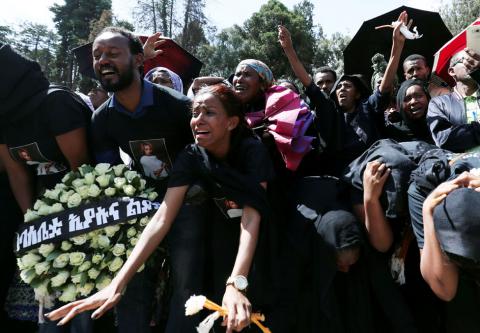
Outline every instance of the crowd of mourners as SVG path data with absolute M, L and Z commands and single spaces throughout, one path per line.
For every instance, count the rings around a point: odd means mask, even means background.
M 214 326 L 215 331 L 256 331 L 249 318 L 253 310 L 264 313 L 271 332 L 480 332 L 480 154 L 474 150 L 480 145 L 480 55 L 467 48 L 451 56 L 448 72 L 456 84 L 452 88 L 431 72 L 424 55 L 401 54 L 406 40 L 399 25 L 393 29 L 391 55 L 382 71 L 374 74 L 369 85 L 363 76 L 349 73 L 339 77 L 330 67 L 322 67 L 311 76 L 298 58 L 288 29 L 279 25 L 277 38 L 297 78 L 275 81 L 285 73 L 273 73 L 265 62 L 254 59 L 241 60 L 231 78 L 197 77 L 190 86 L 168 68 L 159 67 L 143 74 L 143 62 L 161 53 L 162 38 L 156 33 L 143 44 L 131 32 L 113 26 L 103 30 L 92 43 L 93 67 L 100 86 L 83 95 L 49 83 L 38 64 L 22 56 L 9 45 L 0 44 L 0 143 L 2 256 L 1 301 L 4 306 L 2 320 L 22 327 L 19 331 L 58 332 L 195 332 L 203 314 L 186 318 L 184 304 L 191 295 L 204 295 L 227 308 L 228 314 Z M 22 325 L 22 321 L 37 321 L 38 310 L 31 288 L 18 280 L 12 247 L 14 232 L 23 221 L 23 215 L 41 193 L 55 186 L 66 173 L 85 164 L 124 163 L 141 173 L 159 194 L 160 207 L 144 231 L 129 258 L 109 286 L 87 298 L 49 308 L 40 324 Z M 170 290 L 161 301 L 162 315 L 157 314 L 159 300 L 154 297 L 160 274 L 154 268 L 136 272 L 160 244 L 168 244 L 168 283 Z M 404 79 L 400 85 L 396 72 L 403 65 Z M 407 22 L 407 15 L 404 11 L 397 20 Z M 303 84 L 303 92 L 295 83 Z

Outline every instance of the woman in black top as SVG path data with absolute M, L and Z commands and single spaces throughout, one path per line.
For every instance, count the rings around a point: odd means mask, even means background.
M 416 79 L 411 79 L 402 83 L 398 91 L 396 99 L 397 110 L 399 111 L 401 118 L 400 122 L 386 123 L 386 136 L 399 142 L 418 140 L 424 141 L 433 144 L 433 140 L 429 129 L 426 122 L 426 117 L 430 96 L 426 87 L 423 81 Z
M 227 332 L 238 331 L 248 325 L 251 311 L 250 302 L 242 291 L 243 287 L 239 282 L 245 282 L 253 259 L 258 238 L 261 218 L 266 214 L 265 190 L 267 182 L 272 176 L 272 167 L 265 149 L 262 144 L 253 137 L 245 122 L 240 104 L 231 89 L 223 85 L 217 85 L 202 89 L 194 98 L 191 125 L 196 144 L 187 147 L 178 157 L 172 170 L 169 186 L 161 206 L 143 233 L 134 250 L 124 266 L 109 287 L 84 300 L 77 301 L 49 314 L 48 318 L 52 320 L 64 317 L 60 324 L 64 324 L 77 314 L 86 310 L 98 308 L 93 315 L 96 319 L 120 300 L 122 291 L 127 283 L 167 234 L 181 206 L 189 185 L 196 179 L 201 179 L 206 183 L 210 198 L 225 198 L 224 202 L 235 202 L 237 206 L 242 208 L 236 258 L 223 297 L 223 305 L 230 311 L 227 320 Z M 216 248 L 217 256 L 229 248 Z M 236 247 L 236 243 L 231 243 L 227 246 Z

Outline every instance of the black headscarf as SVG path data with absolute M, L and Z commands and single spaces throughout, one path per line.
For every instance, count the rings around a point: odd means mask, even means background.
M 397 123 L 392 123 L 392 126 L 401 133 L 398 134 L 404 137 L 401 141 L 419 140 L 423 140 L 427 142 L 432 142 L 432 137 L 426 122 L 426 114 L 421 118 L 413 120 L 407 116 L 403 107 L 403 103 L 407 90 L 412 86 L 417 85 L 421 87 L 428 99 L 430 99 L 430 96 L 424 82 L 417 79 L 411 79 L 403 82 L 399 88 L 396 98 L 396 104 L 397 108 L 403 120 Z
M 362 233 L 356 220 L 353 214 L 347 211 L 341 210 L 334 210 L 325 214 L 315 222 L 317 232 L 325 242 L 335 248 L 337 251 L 355 246 L 360 246 L 363 241 Z
M 436 234 L 441 247 L 446 252 L 478 262 L 480 266 L 480 211 L 478 208 L 480 205 L 480 193 L 470 188 L 460 188 L 451 192 L 440 205 L 435 208 L 434 215 L 434 222 Z
M 25 57 L 14 50 L 8 45 L 0 43 L 0 62 L 1 66 L 0 75 L 0 115 L 2 122 L 6 121 L 11 122 L 22 118 L 34 112 L 39 106 L 47 95 L 49 84 L 38 63 Z

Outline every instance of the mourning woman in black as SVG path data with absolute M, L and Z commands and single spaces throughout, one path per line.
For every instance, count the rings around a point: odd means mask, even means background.
M 143 233 L 129 259 L 108 287 L 86 299 L 71 303 L 60 309 L 49 314 L 47 318 L 54 320 L 64 317 L 60 324 L 64 324 L 77 314 L 86 310 L 98 308 L 93 315 L 94 319 L 99 317 L 118 302 L 127 283 L 167 234 L 181 206 L 189 185 L 195 180 L 201 179 L 205 182 L 211 199 L 221 198 L 223 202 L 234 201 L 238 207 L 242 208 L 237 242 L 225 245 L 236 248 L 236 257 L 231 263 L 230 278 L 221 282 L 224 289 L 223 304 L 228 310 L 228 316 L 226 320 L 227 332 L 239 331 L 248 325 L 251 308 L 250 302 L 242 291 L 252 263 L 259 234 L 260 222 L 266 211 L 265 190 L 267 182 L 272 176 L 272 167 L 265 149 L 261 143 L 255 139 L 247 128 L 242 112 L 241 105 L 230 88 L 223 85 L 217 85 L 204 88 L 194 97 L 191 124 L 196 143 L 189 146 L 178 156 L 171 174 L 169 186 L 161 206 Z M 231 249 L 225 248 L 217 248 L 215 256 Z
M 416 79 L 411 79 L 402 83 L 398 91 L 396 101 L 397 109 L 402 119 L 398 122 L 388 122 L 386 125 L 386 133 L 387 137 L 393 139 L 398 142 L 403 142 L 417 140 L 425 141 L 433 144 L 433 140 L 429 129 L 426 122 L 426 117 L 430 96 L 426 87 L 423 81 Z

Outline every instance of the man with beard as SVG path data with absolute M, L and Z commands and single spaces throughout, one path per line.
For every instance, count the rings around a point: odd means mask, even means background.
M 450 62 L 449 73 L 455 81 L 456 85 L 451 93 L 433 98 L 429 105 L 427 116 L 427 122 L 435 142 L 438 147 L 456 152 L 463 152 L 479 145 L 480 145 L 480 105 L 479 101 L 480 97 L 479 89 L 480 77 L 480 55 L 468 49 L 459 52 L 452 56 Z
M 97 78 L 105 90 L 114 94 L 96 110 L 92 118 L 92 139 L 96 161 L 114 164 L 121 163 L 119 155 L 119 147 L 132 158 L 135 168 L 141 172 L 149 184 L 154 186 L 159 195 L 158 201 L 162 201 L 168 182 L 168 177 L 154 179 L 144 172 L 140 159 L 143 155 L 141 145 L 147 143 L 151 145 L 154 155 L 166 163 L 168 169 L 179 151 L 194 140 L 190 127 L 190 100 L 185 96 L 173 90 L 156 85 L 142 78 L 144 56 L 142 43 L 130 32 L 120 28 L 107 27 L 95 39 L 92 47 L 94 68 Z M 183 258 L 184 246 L 197 247 L 196 239 L 190 239 L 186 233 L 195 234 L 193 230 L 201 227 L 199 207 L 192 205 L 184 205 L 170 232 L 169 239 L 170 256 L 172 264 L 173 283 L 175 287 L 171 302 L 167 332 L 185 332 L 184 326 L 194 330 L 195 325 L 189 317 L 184 317 L 183 305 L 191 293 L 199 293 L 199 285 L 202 281 L 195 281 L 198 265 L 192 263 L 202 263 L 199 258 Z M 119 332 L 150 332 L 151 306 L 154 293 L 155 276 L 147 268 L 138 274 L 129 284 L 117 308 Z M 186 264 L 185 260 L 193 260 Z

